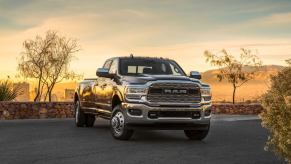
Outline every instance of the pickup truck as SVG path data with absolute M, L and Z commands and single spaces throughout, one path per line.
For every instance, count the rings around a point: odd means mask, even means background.
M 133 134 L 134 130 L 146 129 L 167 130 L 184 130 L 185 135 L 192 140 L 202 140 L 207 136 L 210 127 L 211 109 L 211 90 L 209 85 L 201 82 L 201 75 L 195 71 L 191 71 L 189 77 L 174 60 L 162 58 L 144 57 L 135 57 L 132 55 L 127 57 L 116 57 L 106 60 L 102 68 L 98 68 L 96 73 L 97 78 L 83 80 L 78 85 L 75 91 L 74 99 L 75 113 L 75 123 L 77 127 L 93 127 L 96 117 L 98 117 L 110 120 L 110 127 L 112 135 L 115 139 L 126 140 L 130 139 Z

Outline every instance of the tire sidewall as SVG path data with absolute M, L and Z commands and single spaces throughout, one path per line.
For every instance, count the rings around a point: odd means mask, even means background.
M 77 127 L 81 127 L 84 126 L 85 122 L 85 118 L 84 114 L 83 114 L 81 109 L 81 105 L 79 101 L 76 101 L 75 104 L 75 123 Z
M 75 112 L 74 110 L 75 114 L 74 112 L 75 118 L 75 123 L 78 124 L 79 123 L 80 113 L 80 103 L 81 102 L 77 101 L 75 103 Z
M 129 140 L 131 137 L 133 133 L 133 130 L 127 128 L 126 125 L 127 121 L 126 120 L 126 115 L 124 109 L 123 111 L 120 105 L 116 105 L 118 106 L 114 107 L 111 117 L 110 122 L 110 130 L 112 135 L 115 139 L 124 140 Z M 113 128 L 112 123 L 112 119 L 115 115 L 116 113 L 120 112 L 121 112 L 124 118 L 124 124 L 123 129 L 121 134 L 117 134 Z
M 110 120 L 110 125 L 111 133 L 112 133 L 114 137 L 118 137 L 122 136 L 125 130 L 125 125 L 126 121 L 125 117 L 124 112 L 122 112 L 120 105 L 117 105 L 113 110 Z M 113 128 L 112 124 L 112 120 L 113 118 L 116 114 L 117 113 L 120 112 L 123 114 L 124 118 L 124 125 L 122 133 L 119 135 L 117 134 Z

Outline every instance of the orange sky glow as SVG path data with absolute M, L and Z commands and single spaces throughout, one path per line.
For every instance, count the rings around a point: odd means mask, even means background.
M 139 4 L 132 0 L 118 1 L 72 1 L 68 5 L 67 1 L 38 1 L 28 0 L 24 2 L 0 0 L 0 79 L 9 76 L 14 77 L 17 73 L 17 62 L 23 49 L 22 44 L 25 39 L 32 39 L 37 35 L 44 35 L 47 30 L 57 30 L 59 34 L 78 39 L 81 49 L 76 55 L 77 59 L 72 60 L 71 68 L 79 73 L 83 73 L 85 77 L 94 77 L 96 68 L 101 67 L 106 58 L 117 56 L 126 56 L 132 53 L 138 56 L 153 56 L 171 58 L 177 61 L 186 71 L 195 70 L 202 72 L 214 68 L 205 62 L 203 54 L 205 50 L 216 52 L 224 48 L 235 55 L 239 55 L 240 48 L 248 48 L 256 52 L 265 64 L 285 65 L 285 60 L 291 57 L 291 10 L 291 1 L 275 1 L 268 0 L 261 4 L 261 2 L 238 0 L 237 5 L 228 0 L 217 2 L 208 0 L 199 5 L 187 0 L 177 1 L 173 0 L 165 1 L 147 1 L 141 0 Z M 219 10 L 214 10 L 215 5 L 222 8 Z

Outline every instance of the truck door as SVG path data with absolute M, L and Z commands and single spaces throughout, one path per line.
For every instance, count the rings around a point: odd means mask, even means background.
M 83 89 L 82 87 L 81 92 L 81 102 L 83 107 L 90 107 L 90 99 L 91 95 L 92 91 L 91 93 L 91 88 L 90 83 L 86 84 L 82 84 Z
M 97 77 L 97 80 L 95 82 L 94 92 L 95 96 L 94 107 L 98 109 L 106 109 L 107 107 L 105 98 L 106 92 L 105 88 L 107 87 L 107 78 L 101 77 Z M 111 65 L 112 61 L 113 60 L 107 60 L 104 65 L 103 68 L 109 69 Z
M 105 78 L 104 82 L 102 86 L 103 91 L 104 95 L 103 94 L 104 101 L 103 99 L 104 105 L 104 109 L 111 111 L 112 107 L 112 98 L 117 85 L 114 78 Z M 117 73 L 118 65 L 118 59 L 114 59 L 111 64 L 110 68 L 109 69 L 109 73 L 111 74 L 115 74 Z

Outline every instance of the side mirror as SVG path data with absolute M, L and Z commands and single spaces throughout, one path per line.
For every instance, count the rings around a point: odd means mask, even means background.
M 191 71 L 190 74 L 190 78 L 192 78 L 199 79 L 200 81 L 201 77 L 201 74 L 197 71 Z
M 102 77 L 109 78 L 114 77 L 112 76 L 114 75 L 109 73 L 109 69 L 103 68 L 98 68 L 96 72 L 96 74 L 98 77 Z

